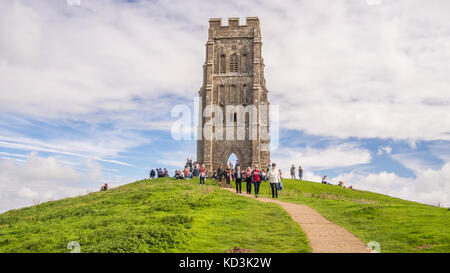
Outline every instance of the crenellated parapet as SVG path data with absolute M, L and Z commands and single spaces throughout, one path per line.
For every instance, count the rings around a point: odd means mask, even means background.
M 222 18 L 211 18 L 209 21 L 209 41 L 215 38 L 238 37 L 258 37 L 260 41 L 260 26 L 258 17 L 246 17 L 246 25 L 240 25 L 240 18 L 236 17 L 232 18 L 228 18 L 228 25 L 222 25 Z

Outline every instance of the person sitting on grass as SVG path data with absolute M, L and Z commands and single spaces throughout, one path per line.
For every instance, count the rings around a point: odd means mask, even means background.
M 107 191 L 109 188 L 108 184 L 106 183 L 101 187 L 100 191 Z
M 320 183 L 324 184 L 328 184 L 328 182 L 326 180 L 327 176 L 326 175 L 322 178 L 322 182 Z
M 189 168 L 186 167 L 184 170 L 184 178 L 189 179 L 190 179 L 190 173 Z

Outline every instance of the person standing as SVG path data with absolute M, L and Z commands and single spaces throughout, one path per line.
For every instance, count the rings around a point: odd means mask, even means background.
M 223 182 L 222 181 L 223 171 L 223 165 L 221 164 L 219 168 L 217 170 L 217 174 L 219 183 Z
M 203 166 L 199 169 L 200 182 L 200 186 L 201 185 L 205 186 L 206 170 L 206 169 L 205 165 L 201 165 Z
M 296 179 L 295 174 L 295 167 L 293 163 L 290 169 L 291 180 L 292 179 Z
M 241 170 L 239 164 L 236 168 L 235 174 L 236 190 L 237 193 L 242 193 L 241 189 L 242 187 L 242 180 L 243 174 Z
M 301 167 L 302 166 L 299 166 L 298 171 L 299 179 L 302 180 L 303 175 L 303 171 Z
M 251 194 L 252 182 L 252 172 L 251 167 L 248 167 L 244 174 L 245 175 L 246 185 L 247 194 Z
M 281 181 L 281 178 L 279 174 L 278 168 L 277 168 L 275 163 L 272 163 L 272 166 L 270 170 L 269 171 L 268 175 L 270 183 L 272 195 L 272 198 L 278 198 L 278 193 L 279 185 Z
M 254 169 L 251 174 L 253 185 L 254 183 L 255 194 L 256 199 L 258 197 L 261 180 L 261 173 L 258 168 L 259 167 L 255 166 Z
M 228 164 L 224 172 L 226 181 L 226 185 L 228 186 L 230 185 L 231 177 L 231 169 L 229 165 Z
M 154 179 L 156 174 L 154 169 L 153 168 L 150 172 L 150 179 Z

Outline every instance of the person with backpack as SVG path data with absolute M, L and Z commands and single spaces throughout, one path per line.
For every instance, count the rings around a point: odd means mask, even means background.
M 202 165 L 202 166 L 199 170 L 200 181 L 200 185 L 206 186 L 205 183 L 206 173 L 206 169 L 205 165 Z
M 280 188 L 281 178 L 277 166 L 276 168 L 276 163 L 272 163 L 272 166 L 270 170 L 269 171 L 268 175 L 270 183 L 272 195 L 272 198 L 278 198 L 278 189 Z
M 236 168 L 235 175 L 236 189 L 236 193 L 242 193 L 241 189 L 242 187 L 242 182 L 243 174 L 241 170 L 239 164 Z
M 261 173 L 256 165 L 255 165 L 254 169 L 251 174 L 253 185 L 254 183 L 255 194 L 256 199 L 258 197 L 261 180 Z

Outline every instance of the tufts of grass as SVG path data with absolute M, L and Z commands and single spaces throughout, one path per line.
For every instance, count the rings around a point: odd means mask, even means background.
M 160 179 L 139 181 L 104 192 L 93 193 L 83 196 L 44 203 L 36 206 L 10 211 L 0 215 L 0 252 L 69 252 L 66 245 L 73 240 L 79 242 L 82 252 L 225 252 L 236 247 L 253 250 L 257 252 L 311 252 L 304 234 L 300 229 L 278 205 L 266 204 L 219 189 L 213 181 L 207 181 L 208 187 L 199 187 L 197 179 L 189 181 L 178 181 L 162 178 Z
M 380 243 L 382 252 L 450 252 L 450 211 L 445 208 L 439 208 L 371 192 L 348 189 L 332 185 L 326 185 L 319 183 L 287 179 L 283 179 L 283 190 L 279 195 L 280 200 L 307 205 L 313 208 L 330 220 L 344 227 L 367 243 L 371 241 L 376 241 Z M 261 186 L 261 194 L 269 197 L 270 189 L 268 182 L 264 182 Z

